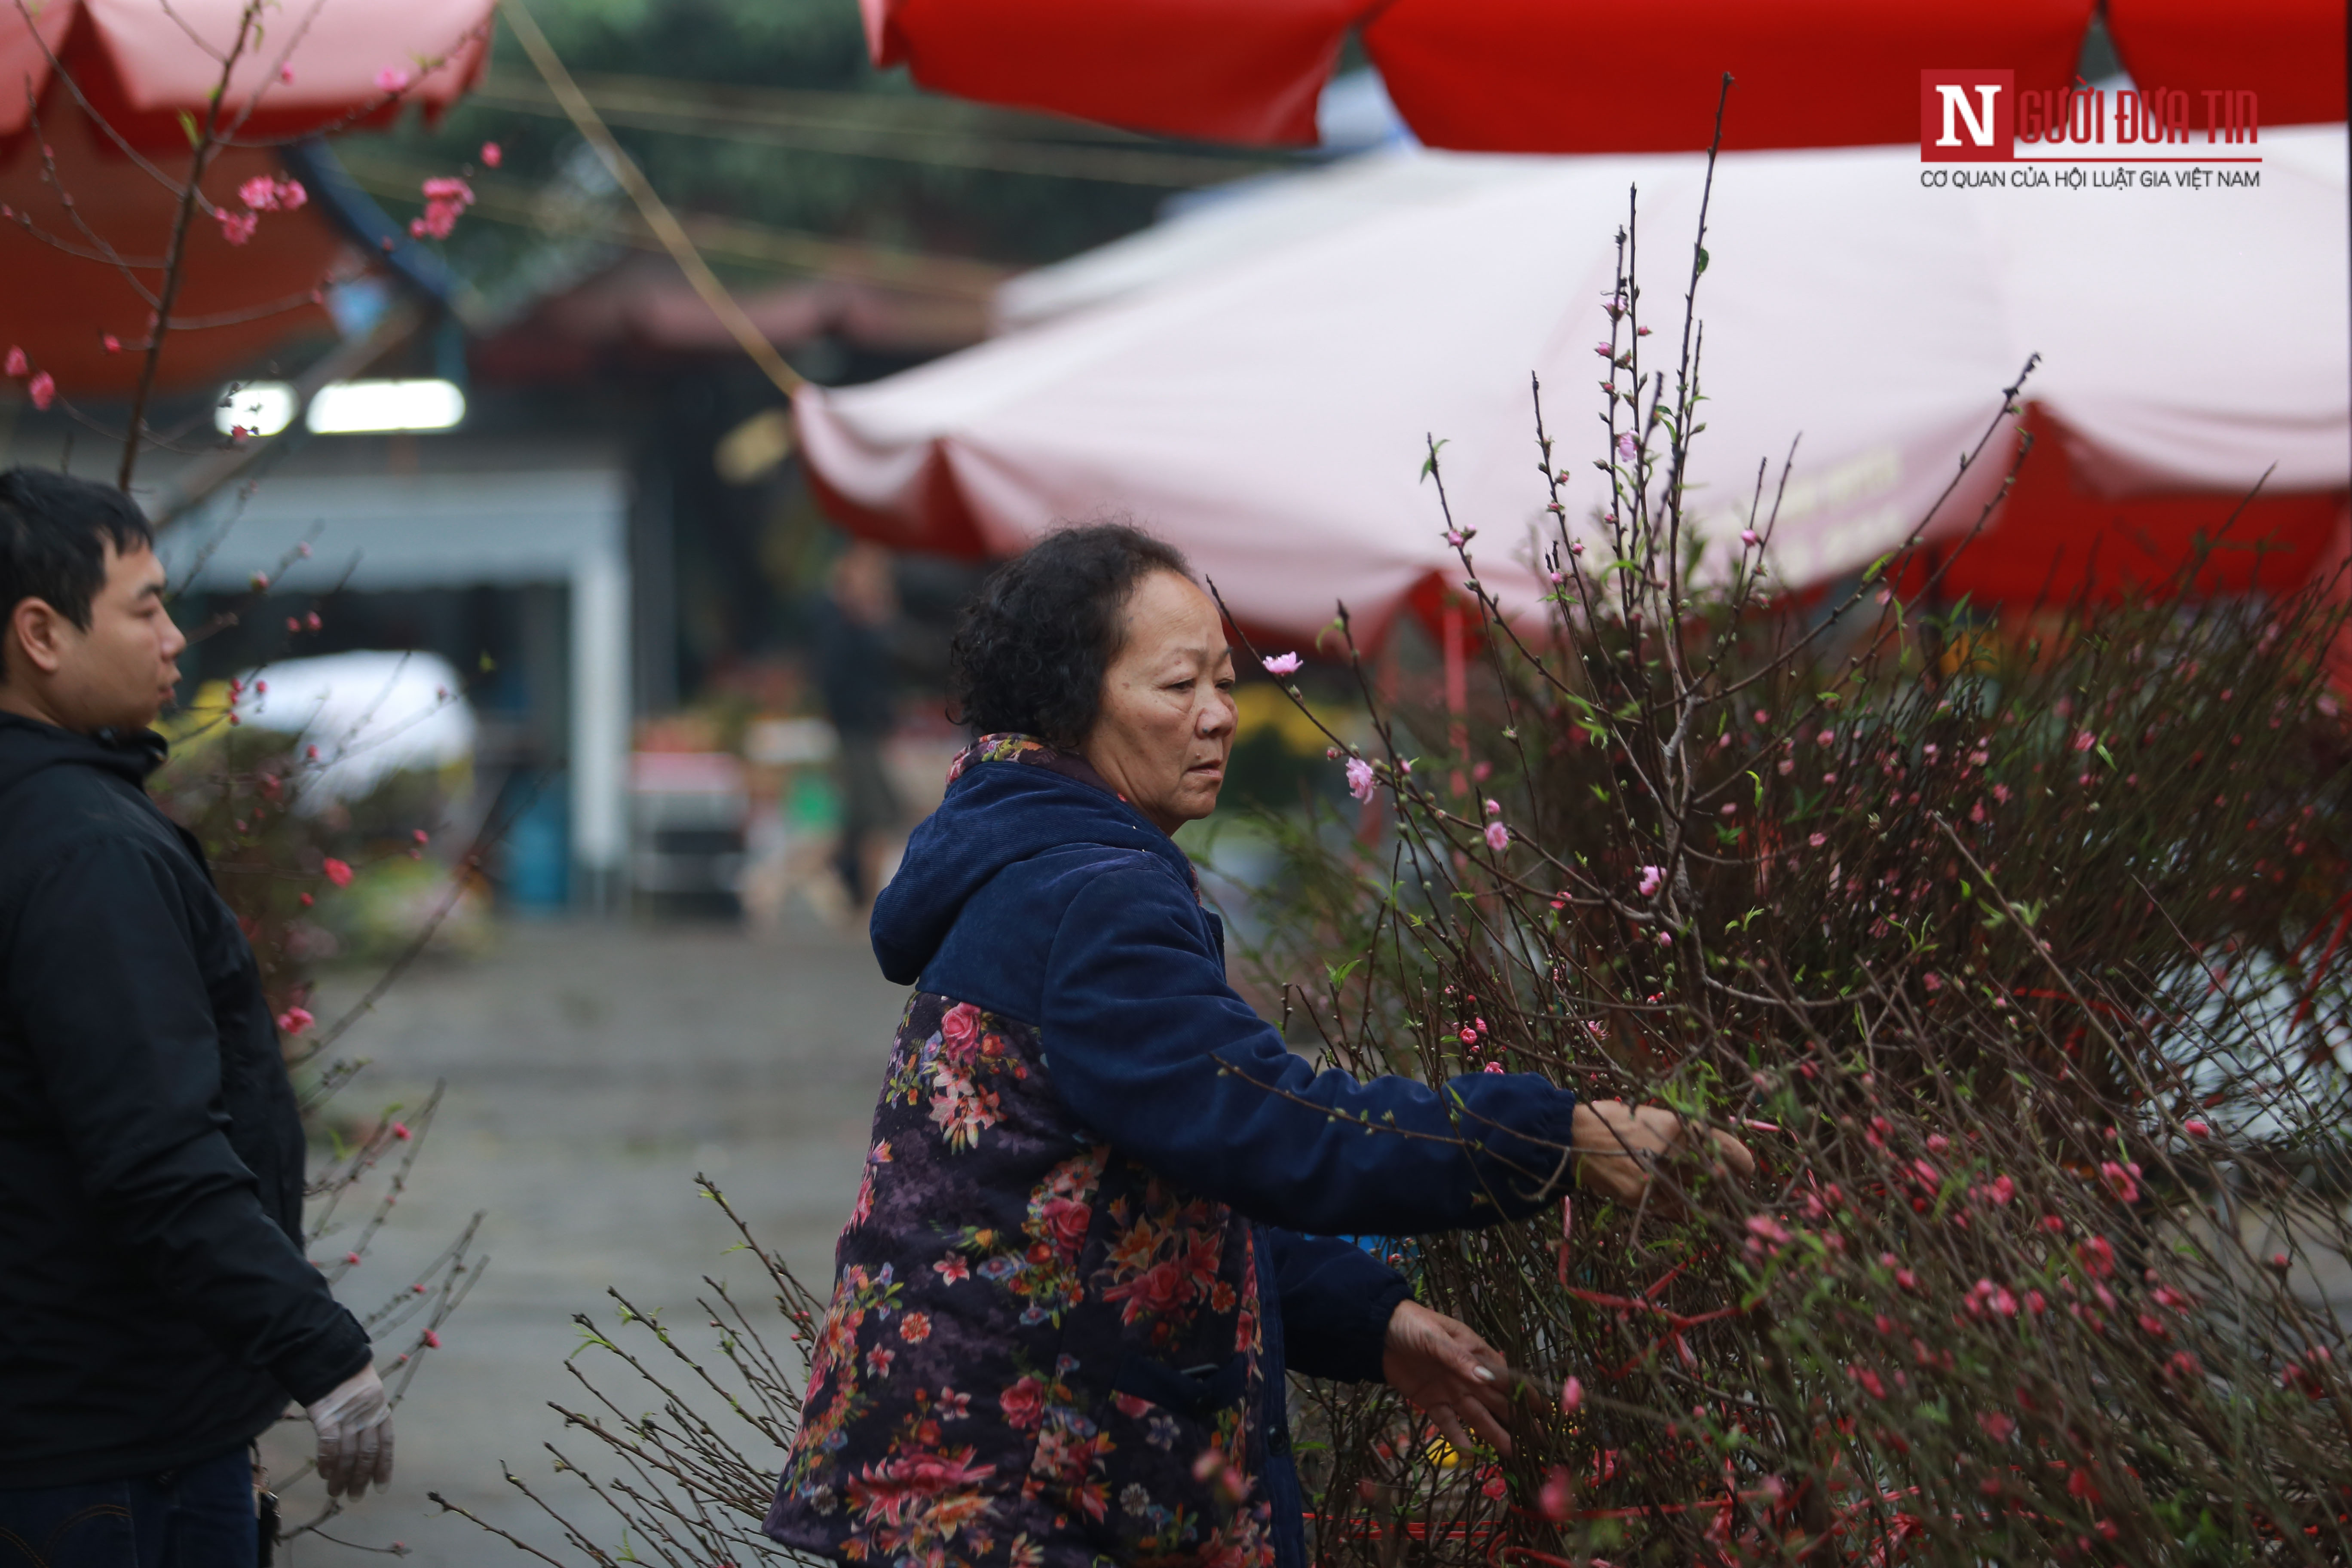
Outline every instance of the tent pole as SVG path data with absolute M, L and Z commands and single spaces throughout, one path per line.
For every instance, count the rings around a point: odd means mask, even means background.
M 620 146 L 535 23 L 521 0 L 500 0 L 501 7 L 519 41 L 579 132 L 597 153 L 610 173 L 633 199 L 645 221 L 739 345 L 789 400 L 807 381 L 784 360 L 715 275 L 676 218 L 628 153 Z

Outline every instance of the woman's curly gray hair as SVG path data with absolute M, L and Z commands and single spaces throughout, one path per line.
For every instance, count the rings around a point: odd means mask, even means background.
M 1082 743 L 1097 718 L 1104 677 L 1122 641 L 1121 610 L 1139 583 L 1151 573 L 1167 570 L 1191 580 L 1190 565 L 1176 548 L 1129 523 L 1098 522 L 1063 529 L 1046 536 L 990 574 L 963 616 L 950 648 L 950 715 L 982 733 L 1022 732 L 1069 750 Z

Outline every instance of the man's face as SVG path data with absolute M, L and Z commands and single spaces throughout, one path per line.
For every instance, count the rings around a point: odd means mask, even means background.
M 166 574 L 152 549 L 142 546 L 127 554 L 118 553 L 110 541 L 106 543 L 106 579 L 92 601 L 87 631 L 59 618 L 59 661 L 51 684 L 50 705 L 65 727 L 87 733 L 103 729 L 135 730 L 151 726 L 171 697 L 178 678 L 176 659 L 187 644 L 165 607 Z

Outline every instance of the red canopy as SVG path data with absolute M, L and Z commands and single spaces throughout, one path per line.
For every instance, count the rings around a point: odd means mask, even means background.
M 1423 143 L 1459 150 L 1551 153 L 1674 151 L 1705 145 L 1725 70 L 1738 78 L 1725 144 L 1750 148 L 1902 143 L 1916 137 L 1921 68 L 2012 68 L 2019 87 L 2064 88 L 2072 79 L 2095 0 L 1656 0 L 1632 10 L 1612 0 L 861 0 L 875 62 L 908 65 L 917 81 L 941 92 L 1163 133 L 1253 144 L 1313 144 L 1317 98 L 1354 27 L 1403 117 Z M 2255 90 L 2263 125 L 2338 121 L 2346 117 L 2346 11 L 2341 0 L 2109 0 L 2106 23 L 2126 68 L 2144 84 Z
M 101 239 L 151 292 L 158 285 L 191 153 L 181 115 L 204 116 L 245 5 L 237 0 L 48 0 L 27 27 L 25 9 L 0 5 L 0 347 L 20 347 L 68 400 L 127 395 L 139 375 L 151 308 L 121 269 L 98 254 Z M 272 142 L 391 121 L 410 102 L 436 113 L 473 84 L 487 61 L 490 0 L 292 0 L 266 13 L 266 29 L 232 76 L 224 122 L 236 121 L 236 142 L 215 154 L 203 190 L 215 207 L 242 213 L 239 188 L 254 177 L 285 175 Z M 165 389 L 218 384 L 289 337 L 331 328 L 315 295 L 340 260 L 349 271 L 364 263 L 315 200 L 296 210 L 264 210 L 243 240 L 204 217 L 189 230 L 183 285 L 158 374 Z M 106 128 L 134 147 L 146 166 L 128 156 Z

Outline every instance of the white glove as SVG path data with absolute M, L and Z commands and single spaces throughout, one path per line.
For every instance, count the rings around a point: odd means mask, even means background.
M 394 1436 L 390 1408 L 383 1384 L 372 1363 L 306 1410 L 319 1438 L 318 1468 L 331 1497 L 346 1494 L 355 1499 L 364 1494 L 371 1481 L 381 1487 L 388 1484 L 394 1468 Z

